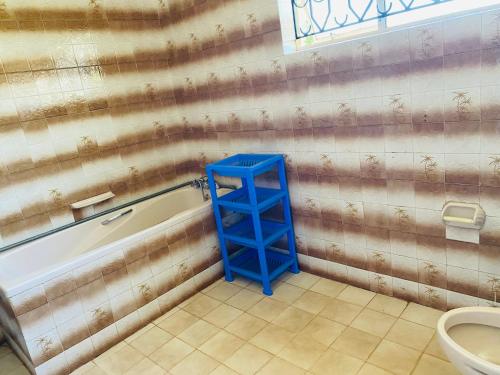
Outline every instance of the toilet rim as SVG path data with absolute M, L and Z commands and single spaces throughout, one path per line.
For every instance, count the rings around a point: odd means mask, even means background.
M 500 328 L 500 309 L 491 307 L 467 307 L 463 308 L 458 308 L 447 312 L 440 317 L 437 326 L 437 330 L 441 338 L 445 340 L 452 349 L 460 354 L 465 358 L 472 360 L 477 364 L 486 369 L 497 371 L 500 373 L 500 365 L 485 360 L 472 353 L 465 349 L 453 340 L 448 334 L 448 330 L 452 327 L 461 324 L 467 324 L 488 325 Z

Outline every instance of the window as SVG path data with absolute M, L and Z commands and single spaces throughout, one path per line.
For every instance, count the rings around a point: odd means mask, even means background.
M 320 43 L 340 41 L 355 38 L 369 33 L 382 32 L 427 21 L 438 17 L 463 14 L 464 12 L 491 7 L 500 4 L 500 0 L 279 0 L 282 25 L 285 47 L 285 52 L 292 52 L 302 48 Z

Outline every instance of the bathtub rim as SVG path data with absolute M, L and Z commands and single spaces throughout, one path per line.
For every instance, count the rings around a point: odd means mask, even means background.
M 35 287 L 43 284 L 73 270 L 91 263 L 105 256 L 109 253 L 120 248 L 125 244 L 133 245 L 161 231 L 166 226 L 170 227 L 185 222 L 197 211 L 203 212 L 203 210 L 210 211 L 211 204 L 211 200 L 208 200 L 195 207 L 183 211 L 155 225 L 136 233 L 105 245 L 96 248 L 78 256 L 67 262 L 54 267 L 49 267 L 47 271 L 37 275 L 29 279 L 10 285 L 0 285 L 0 288 L 7 298 L 12 298 Z M 22 251 L 26 244 L 10 250 L 13 251 Z M 29 245 L 37 241 L 49 236 L 45 236 L 35 241 L 30 241 Z M 185 189 L 179 189 L 176 191 L 182 191 Z M 136 204 L 145 202 L 144 200 Z M 130 204 L 129 207 L 134 207 Z M 157 196 L 150 199 L 157 198 Z

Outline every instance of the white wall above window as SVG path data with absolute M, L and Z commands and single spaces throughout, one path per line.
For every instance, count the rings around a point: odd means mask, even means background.
M 500 6 L 500 0 L 278 0 L 284 48 L 285 53 L 292 53 L 296 51 L 319 45 L 355 39 L 367 35 L 386 32 L 406 27 L 410 27 L 432 22 L 444 17 L 457 17 L 480 11 L 486 11 Z

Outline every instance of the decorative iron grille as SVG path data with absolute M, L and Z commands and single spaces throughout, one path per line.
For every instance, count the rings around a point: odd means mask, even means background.
M 292 2 L 296 40 L 310 36 L 327 32 L 333 32 L 363 24 L 373 23 L 384 24 L 385 19 L 388 17 L 413 11 L 453 1 L 454 0 L 291 0 Z

